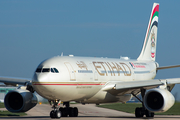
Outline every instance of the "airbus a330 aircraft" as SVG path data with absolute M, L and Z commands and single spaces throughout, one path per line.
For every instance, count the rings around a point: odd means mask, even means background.
M 34 107 L 37 103 L 37 97 L 33 94 L 35 91 L 40 95 L 49 100 L 49 103 L 52 105 L 53 109 L 50 113 L 50 118 L 60 118 L 61 116 L 65 117 L 67 116 L 74 117 L 78 117 L 78 108 L 71 108 L 69 102 L 74 101 L 84 104 L 89 103 L 101 104 L 99 103 L 121 102 L 125 102 L 131 99 L 133 96 L 138 98 L 142 104 L 142 108 L 135 108 L 135 117 L 143 117 L 144 115 L 147 117 L 154 117 L 154 112 L 164 112 L 171 108 L 175 101 L 174 96 L 169 92 L 173 89 L 174 85 L 180 83 L 180 78 L 168 79 L 154 79 L 158 70 L 163 69 L 178 67 L 180 67 L 180 65 L 161 67 L 155 62 L 156 54 L 157 31 L 158 25 L 159 3 L 154 3 L 151 14 L 142 50 L 139 56 L 136 60 L 132 60 L 128 58 L 122 58 L 118 59 L 108 58 L 84 57 L 76 57 L 72 55 L 68 56 L 59 56 L 48 59 L 41 62 L 34 73 L 33 80 L 4 77 L 0 77 L 0 81 L 6 83 L 4 84 L 17 85 L 15 84 L 24 85 L 17 89 L 7 93 L 4 100 L 5 107 L 12 112 L 25 112 L 29 110 Z M 142 101 L 136 96 L 141 93 Z M 65 107 L 63 108 L 59 106 L 62 101 Z

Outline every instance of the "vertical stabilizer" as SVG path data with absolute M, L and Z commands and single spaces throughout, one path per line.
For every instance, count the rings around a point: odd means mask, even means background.
M 159 8 L 159 4 L 158 3 L 154 3 L 153 6 L 151 14 L 149 21 L 149 22 L 145 38 L 142 50 L 140 55 L 137 60 L 150 60 L 155 61 L 156 53 L 156 49 L 157 37 L 158 21 Z

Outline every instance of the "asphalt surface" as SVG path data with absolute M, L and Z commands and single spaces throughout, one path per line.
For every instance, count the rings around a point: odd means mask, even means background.
M 71 104 L 71 107 L 78 107 L 79 111 L 79 113 L 78 117 L 62 117 L 59 119 L 64 120 L 103 120 L 134 120 L 151 119 L 153 118 L 145 118 L 147 117 L 141 118 L 135 118 L 135 115 L 133 114 L 122 112 L 119 111 L 102 108 L 96 107 L 95 105 L 91 104 L 84 105 L 78 104 Z M 45 104 L 39 105 L 38 103 L 38 105 L 29 111 L 27 112 L 27 116 L 19 117 L 12 116 L 8 117 L 0 117 L 0 119 L 10 119 L 17 120 L 21 119 L 34 120 L 46 120 L 51 119 L 49 115 L 51 110 L 52 110 L 51 106 L 47 104 Z M 152 120 L 179 120 L 180 118 L 180 116 L 161 115 L 160 115 L 155 115 L 154 119 Z

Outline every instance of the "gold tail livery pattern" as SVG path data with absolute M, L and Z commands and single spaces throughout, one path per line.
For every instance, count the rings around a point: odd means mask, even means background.
M 158 21 L 159 9 L 159 5 L 158 3 L 154 3 L 153 6 L 149 22 L 145 38 L 142 50 L 140 56 L 139 55 L 138 60 L 150 60 L 155 61 L 156 53 L 156 49 L 157 37 Z

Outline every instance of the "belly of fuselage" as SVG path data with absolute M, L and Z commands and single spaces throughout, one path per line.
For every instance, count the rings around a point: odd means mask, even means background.
M 101 83 L 53 83 L 43 82 L 45 83 L 35 82 L 37 83 L 33 83 L 33 87 L 35 88 L 36 92 L 45 98 L 49 100 L 55 100 L 57 99 L 63 101 L 81 100 L 88 99 L 90 98 L 98 92 L 102 87 Z

